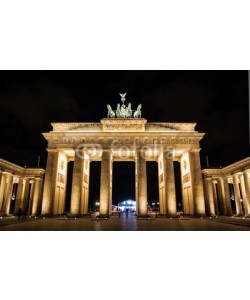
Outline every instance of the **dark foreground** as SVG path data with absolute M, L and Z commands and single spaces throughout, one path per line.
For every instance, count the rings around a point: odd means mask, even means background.
M 211 218 L 191 218 L 189 217 L 180 219 L 154 218 L 147 220 L 139 220 L 132 215 L 127 216 L 129 217 L 123 216 L 121 218 L 113 217 L 107 220 L 99 220 L 87 218 L 76 219 L 54 218 L 36 218 L 38 219 L 28 218 L 27 220 L 19 221 L 15 218 L 6 218 L 0 219 L 0 231 L 246 231 L 250 230 L 250 219 L 225 217 Z

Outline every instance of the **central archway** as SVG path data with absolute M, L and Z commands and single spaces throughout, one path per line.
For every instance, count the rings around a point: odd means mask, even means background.
M 112 205 L 114 206 L 118 206 L 118 202 L 125 201 L 129 199 L 136 200 L 135 193 L 135 162 L 129 161 L 115 161 L 113 162 L 112 185 Z

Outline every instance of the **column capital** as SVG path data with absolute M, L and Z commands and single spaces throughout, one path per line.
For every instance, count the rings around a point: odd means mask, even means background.
M 192 148 L 187 152 L 195 153 L 199 153 L 201 150 L 201 148 Z
M 247 173 L 249 176 L 250 179 L 250 169 L 248 168 L 247 168 L 243 170 L 243 173 Z
M 219 177 L 218 176 L 217 181 L 223 181 L 223 177 Z
M 212 177 L 205 177 L 205 180 L 210 181 L 214 180 L 213 179 Z
M 46 149 L 48 153 L 56 153 L 60 151 L 56 148 L 57 149 L 52 148 L 54 149 L 50 148 L 48 148 Z

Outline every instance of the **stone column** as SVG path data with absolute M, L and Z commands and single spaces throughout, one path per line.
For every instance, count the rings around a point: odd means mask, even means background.
M 246 170 L 243 172 L 245 187 L 246 198 L 247 208 L 247 215 L 250 216 L 250 170 Z
M 6 173 L 2 173 L 2 175 L 0 185 L 0 214 L 3 213 L 2 208 L 3 210 L 3 205 L 6 187 L 7 174 Z
M 206 191 L 207 205 L 209 209 L 209 212 L 210 216 L 214 216 L 216 215 L 215 206 L 213 190 L 213 187 L 212 178 L 206 178 L 205 181 L 206 187 Z
M 139 208 L 138 205 L 138 170 L 139 172 L 138 167 L 138 160 L 139 156 L 137 152 L 135 155 L 135 192 L 136 208 L 136 214 L 138 217 L 138 212 Z
M 110 203 L 109 210 L 109 214 L 112 215 L 112 195 L 113 179 L 113 162 L 111 158 L 110 169 Z
M 164 174 L 163 157 L 163 149 L 162 149 L 159 155 L 158 160 L 158 173 L 159 191 L 159 195 L 160 213 L 162 215 L 166 215 L 166 211 L 164 207 L 164 203 L 163 199 L 165 199 L 164 192 L 165 194 L 165 188 L 164 177 L 163 172 Z
M 83 176 L 82 191 L 80 209 L 80 214 L 83 215 L 87 215 L 88 213 L 89 195 L 89 173 L 90 161 L 89 157 L 85 154 L 83 158 Z
M 103 218 L 109 217 L 110 209 L 110 181 L 111 159 L 111 155 L 110 150 L 103 150 L 102 156 L 101 169 L 100 193 L 100 217 L 105 217 Z
M 244 175 L 242 174 L 240 174 L 240 181 L 241 191 L 242 197 L 244 208 L 244 213 L 247 217 L 249 215 L 248 206 L 248 201 L 246 192 L 246 188 L 245 184 Z
M 225 200 L 226 214 L 227 216 L 231 216 L 233 215 L 232 210 L 230 194 L 228 180 L 226 177 L 224 177 L 223 182 L 224 182 L 224 186 Z
M 138 195 L 138 217 L 147 217 L 148 213 L 147 196 L 147 178 L 146 165 L 146 161 L 144 155 L 144 153 L 139 153 L 139 154 L 136 161 L 137 165 L 137 175 Z
M 19 180 L 17 190 L 16 199 L 14 211 L 14 215 L 17 215 L 18 214 L 18 210 L 21 206 L 22 195 L 23 189 L 23 178 L 19 178 Z
M 24 182 L 24 187 L 22 201 L 21 207 L 27 211 L 28 209 L 29 196 L 30 192 L 30 179 L 28 178 L 26 178 Z
M 33 199 L 34 195 L 35 181 L 31 181 L 30 192 L 29 198 L 28 213 L 29 215 L 32 214 Z
M 205 207 L 204 192 L 202 175 L 200 161 L 200 157 L 199 153 L 200 149 L 193 149 L 190 153 L 190 167 L 192 171 L 193 190 L 195 209 L 195 214 L 198 216 L 206 216 Z
M 43 180 L 42 179 L 37 177 L 36 179 L 35 177 L 34 189 L 33 202 L 32 209 L 31 213 L 33 217 L 34 216 L 38 215 L 38 211 L 42 208 L 39 209 L 40 203 L 41 203 L 42 187 Z
M 233 175 L 233 180 L 234 192 L 236 208 L 236 212 L 238 216 L 242 216 L 243 214 L 242 208 L 240 200 L 240 193 L 239 184 L 238 175 L 236 174 Z
M 57 172 L 58 158 L 58 154 L 57 150 L 52 150 L 48 149 L 48 154 L 46 170 L 44 184 L 44 188 L 42 206 L 42 215 L 50 215 L 51 213 L 52 207 L 52 203 L 54 198 L 56 181 Z
M 216 189 L 217 182 L 218 181 L 214 180 L 212 182 L 213 189 L 213 193 L 215 206 L 215 214 L 218 215 L 219 215 L 218 204 L 217 187 Z
M 224 187 L 224 183 L 223 178 L 219 178 L 217 182 L 218 186 L 218 196 L 220 204 L 221 211 L 220 212 L 221 215 L 226 215 L 225 198 Z
M 176 216 L 176 199 L 175 182 L 174 173 L 173 158 L 173 154 L 170 152 L 165 152 L 163 156 L 164 179 L 165 191 L 165 196 L 166 214 L 167 216 L 172 217 Z
M 13 179 L 14 179 L 13 175 L 9 175 L 8 177 L 8 181 L 7 186 L 5 200 L 4 198 L 3 213 L 5 215 L 9 215 L 10 206 L 12 194 L 13 188 Z
M 79 215 L 80 213 L 80 206 L 82 195 L 83 175 L 83 156 L 82 151 L 78 150 L 75 151 L 75 156 L 73 172 L 72 184 L 71 201 L 71 205 L 70 214 L 74 216 Z

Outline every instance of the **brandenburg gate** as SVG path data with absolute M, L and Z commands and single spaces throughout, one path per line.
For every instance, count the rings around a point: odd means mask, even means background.
M 67 179 L 67 166 L 69 161 L 74 161 L 70 210 L 71 216 L 79 216 L 88 214 L 90 167 L 91 161 L 101 161 L 100 204 L 100 217 L 107 218 L 112 214 L 112 189 L 113 161 L 135 161 L 135 189 L 138 217 L 146 217 L 148 212 L 147 193 L 147 182 L 146 161 L 158 161 L 158 173 L 160 213 L 173 218 L 176 214 L 176 193 L 175 186 L 174 161 L 180 162 L 182 191 L 183 212 L 188 215 L 205 216 L 205 208 L 203 182 L 200 163 L 200 142 L 204 135 L 195 130 L 196 123 L 165 123 L 149 122 L 141 116 L 141 105 L 138 106 L 137 110 L 133 111 L 130 102 L 126 108 L 124 103 L 126 94 L 121 95 L 122 105 L 118 104 L 115 112 L 108 104 L 108 117 L 94 123 L 52 123 L 53 130 L 43 134 L 48 142 L 48 154 L 42 205 L 42 216 L 64 214 Z

